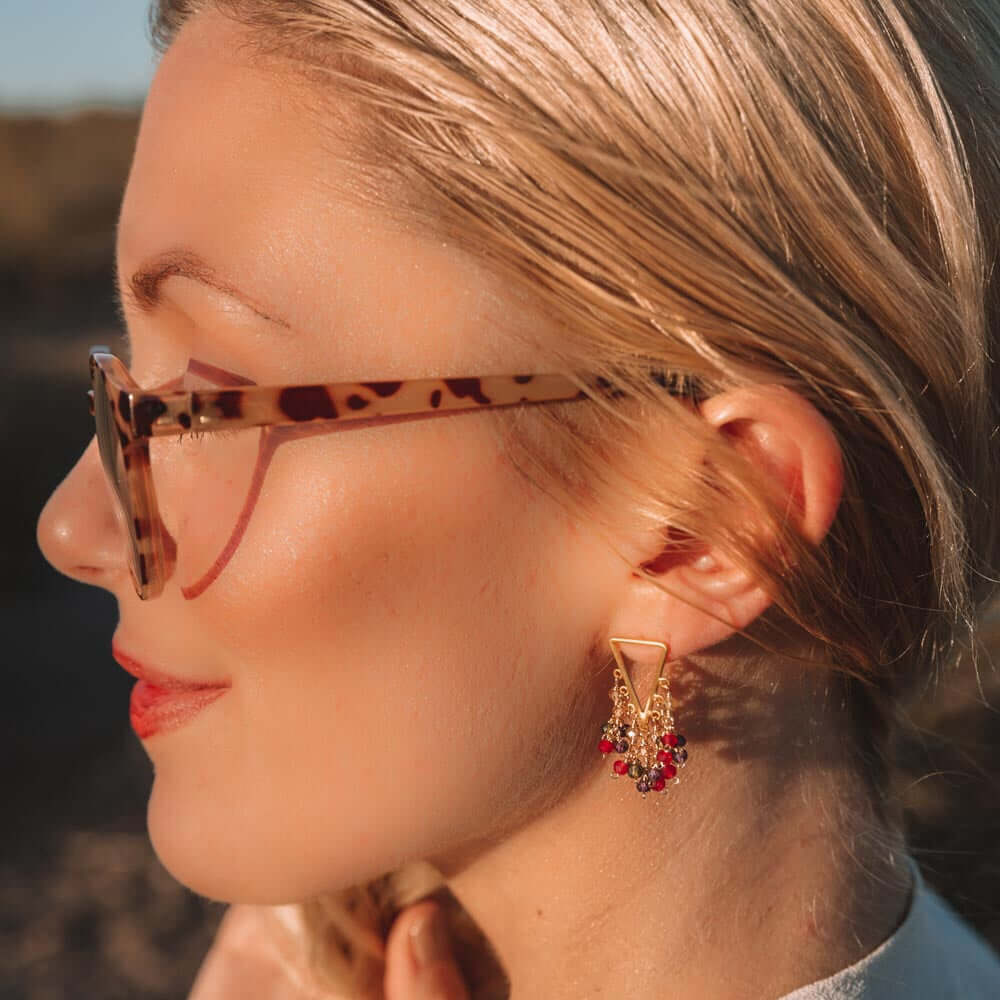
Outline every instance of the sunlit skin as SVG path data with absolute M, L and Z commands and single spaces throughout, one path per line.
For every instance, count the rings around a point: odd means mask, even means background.
M 211 587 L 186 600 L 180 573 L 153 602 L 138 600 L 94 441 L 47 504 L 38 525 L 42 551 L 61 572 L 114 593 L 120 608 L 115 643 L 148 665 L 191 682 L 230 682 L 230 689 L 182 726 L 143 741 L 155 770 L 148 817 L 151 842 L 168 870 L 198 893 L 228 901 L 284 903 L 356 883 L 415 858 L 432 858 L 496 946 L 520 1000 L 628 995 L 645 1000 L 670 990 L 705 1000 L 779 995 L 858 959 L 889 935 L 905 909 L 908 888 L 885 860 L 843 840 L 835 805 L 854 793 L 837 761 L 818 763 L 800 778 L 787 751 L 804 727 L 824 726 L 835 743 L 845 722 L 818 709 L 822 682 L 785 667 L 746 682 L 713 667 L 678 678 L 673 704 L 692 759 L 668 801 L 646 802 L 629 783 L 612 782 L 595 744 L 610 706 L 610 635 L 668 639 L 675 657 L 704 651 L 765 611 L 770 599 L 753 580 L 707 546 L 689 561 L 657 560 L 661 535 L 631 528 L 622 509 L 614 542 L 633 562 L 655 564 L 667 585 L 724 620 L 660 591 L 621 562 L 596 520 L 571 514 L 527 482 L 507 458 L 486 413 L 311 436 L 277 448 L 241 544 Z M 230 293 L 178 274 L 163 281 L 160 304 L 146 311 L 126 297 L 134 377 L 144 387 L 175 380 L 192 357 L 266 384 L 546 371 L 543 342 L 557 330 L 531 299 L 444 240 L 432 240 L 352 199 L 346 136 L 316 129 L 317 92 L 278 65 L 254 62 L 236 46 L 241 29 L 211 11 L 188 23 L 159 66 L 149 97 L 120 220 L 117 267 L 123 289 L 136 269 L 163 252 L 191 248 L 225 277 Z M 793 393 L 737 390 L 706 401 L 702 416 L 756 454 L 800 510 L 802 531 L 818 542 L 841 501 L 840 453 L 824 418 Z M 161 501 L 164 521 L 179 545 L 208 565 L 217 553 L 199 552 L 201 508 L 178 493 Z M 550 756 L 581 731 L 588 755 Z M 532 803 L 555 788 L 568 794 L 542 814 Z M 741 757 L 740 732 L 756 732 L 754 757 Z M 868 862 L 864 876 L 846 862 L 851 851 Z M 712 714 L 716 698 L 727 699 L 726 721 Z

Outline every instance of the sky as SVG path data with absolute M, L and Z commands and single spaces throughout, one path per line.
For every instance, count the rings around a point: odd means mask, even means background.
M 0 0 L 0 109 L 66 109 L 81 105 L 139 103 L 145 94 L 154 69 L 153 51 L 146 35 L 148 0 Z

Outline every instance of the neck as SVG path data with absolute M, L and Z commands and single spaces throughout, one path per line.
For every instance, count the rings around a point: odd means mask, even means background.
M 683 723 L 691 756 L 678 784 L 642 798 L 628 778 L 609 779 L 610 761 L 605 760 L 559 804 L 464 857 L 437 861 L 452 891 L 491 942 L 511 982 L 511 1000 L 573 1000 L 626 995 L 637 1000 L 659 1000 L 666 992 L 709 1000 L 747 1000 L 781 996 L 858 961 L 885 940 L 901 922 L 909 902 L 910 880 L 902 838 L 873 814 L 860 781 L 846 766 L 844 722 L 808 710 L 790 693 L 783 700 L 799 710 L 780 707 L 769 683 L 766 721 L 753 711 L 754 695 L 742 684 L 732 710 Z M 800 719 L 808 738 L 779 719 Z

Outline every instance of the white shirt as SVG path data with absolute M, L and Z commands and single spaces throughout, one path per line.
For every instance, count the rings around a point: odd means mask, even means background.
M 859 961 L 827 978 L 797 989 L 779 1000 L 1000 1000 L 1000 957 L 980 935 L 967 923 L 925 882 L 915 861 L 906 855 L 913 874 L 913 886 L 908 914 L 894 933 L 877 948 Z

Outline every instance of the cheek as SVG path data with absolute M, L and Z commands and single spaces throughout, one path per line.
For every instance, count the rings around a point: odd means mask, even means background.
M 334 464 L 352 472 L 323 472 L 326 461 L 308 461 L 305 451 L 276 456 L 274 490 L 261 517 L 261 532 L 247 541 L 246 556 L 265 568 L 246 598 L 262 609 L 240 648 L 269 702 L 297 703 L 314 696 L 316 723 L 305 730 L 321 740 L 324 724 L 364 719 L 364 727 L 411 727 L 428 733 L 433 729 L 431 712 L 442 713 L 445 727 L 463 726 L 468 703 L 484 685 L 502 690 L 511 668 L 501 662 L 520 653 L 521 630 L 510 628 L 510 622 L 522 622 L 532 603 L 526 582 L 533 572 L 535 524 L 542 510 L 527 508 L 522 488 L 500 465 L 484 436 L 463 434 L 460 453 L 454 450 L 460 435 L 443 431 L 436 434 L 413 432 L 376 455 L 377 445 L 389 445 L 385 434 L 373 444 L 367 461 Z M 492 653 L 498 661 L 485 678 L 480 663 Z M 315 441 L 316 458 L 328 451 Z
M 266 467 L 266 448 L 262 456 L 263 439 L 259 428 L 247 428 L 236 432 L 203 434 L 193 439 L 190 435 L 151 440 L 150 447 L 152 477 L 160 515 L 167 530 L 177 544 L 175 582 L 183 587 L 191 587 L 200 582 L 240 539 L 240 527 L 247 515 L 254 516 L 256 478 Z M 213 582 L 216 569 L 204 582 Z
M 218 852 L 231 866 L 265 879 L 266 857 L 276 885 L 291 893 L 358 879 L 369 866 L 373 875 L 410 856 L 434 850 L 496 813 L 496 803 L 520 796 L 525 778 L 515 757 L 551 719 L 569 679 L 566 672 L 589 628 L 567 619 L 568 636 L 554 633 L 554 594 L 589 614 L 593 611 L 572 595 L 572 541 L 560 513 L 531 495 L 519 476 L 499 459 L 487 435 L 400 424 L 364 441 L 356 434 L 292 442 L 278 449 L 259 505 L 239 551 L 212 589 L 199 598 L 202 630 L 219 648 L 235 681 L 217 716 L 224 731 L 213 779 L 199 788 L 200 803 L 162 767 L 157 768 L 160 793 L 172 786 L 199 822 L 199 836 L 214 827 Z M 234 815 L 241 818 L 240 865 L 229 839 Z
M 359 633 L 368 619 L 375 619 L 387 628 L 416 605 L 439 606 L 452 593 L 468 597 L 468 586 L 488 587 L 495 579 L 498 533 L 531 529 L 517 513 L 519 485 L 507 474 L 484 434 L 458 436 L 436 427 L 421 435 L 413 424 L 289 442 L 277 448 L 253 516 L 219 600 L 236 612 L 258 604 L 283 623 L 275 637 L 287 643 L 293 621 L 300 641 L 312 635 L 327 642 L 329 629 L 347 625 Z

